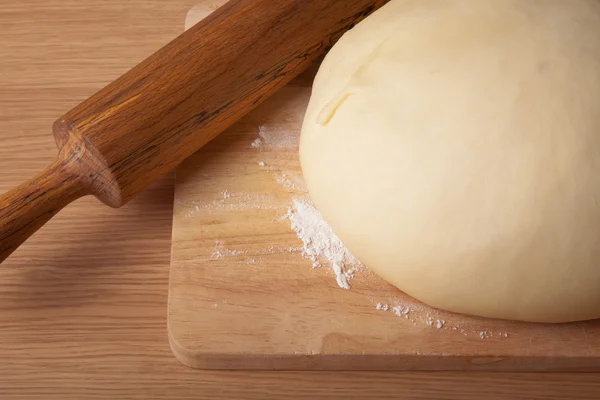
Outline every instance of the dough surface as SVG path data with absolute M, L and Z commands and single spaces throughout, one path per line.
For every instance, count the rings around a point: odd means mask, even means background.
M 301 135 L 300 157 L 309 192 L 321 214 L 357 258 L 399 289 L 431 306 L 457 312 L 489 317 L 541 322 L 561 322 L 600 318 L 600 0 L 394 0 L 346 34 L 327 56 L 317 76 Z

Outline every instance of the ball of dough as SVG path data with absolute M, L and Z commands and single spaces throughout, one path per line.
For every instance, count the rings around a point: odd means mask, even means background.
M 327 56 L 317 75 L 301 135 L 300 157 L 309 192 L 322 215 L 357 258 L 399 289 L 434 307 L 479 316 L 541 322 L 561 322 L 600 318 L 600 2 L 596 0 L 393 0 L 345 35 Z

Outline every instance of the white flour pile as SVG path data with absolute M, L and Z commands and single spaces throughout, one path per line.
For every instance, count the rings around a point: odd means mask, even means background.
M 349 290 L 350 286 L 349 282 L 357 268 L 360 268 L 360 264 L 356 259 L 348 250 L 329 226 L 324 220 L 314 206 L 307 201 L 295 198 L 288 210 L 287 218 L 289 218 L 292 228 L 303 242 L 302 255 L 312 261 L 314 268 L 320 267 L 323 262 L 328 263 L 335 274 L 337 283 L 341 288 Z M 346 266 L 353 266 L 347 270 Z

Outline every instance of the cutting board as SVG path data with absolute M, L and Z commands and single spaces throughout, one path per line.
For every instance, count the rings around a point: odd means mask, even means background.
M 301 212 L 294 206 L 311 204 L 302 180 L 297 153 L 302 118 L 309 99 L 315 66 L 177 168 L 168 313 L 168 327 L 171 346 L 176 357 L 187 366 L 209 369 L 420 370 L 497 370 L 501 371 L 600 370 L 600 321 L 555 325 L 534 324 L 477 318 L 440 311 L 423 305 L 385 282 L 365 267 L 354 266 L 355 272 L 341 275 L 326 258 L 319 268 L 313 268 L 313 261 L 304 254 L 303 236 L 291 228 L 294 213 Z M 223 1 L 203 1 L 188 13 L 187 26 L 191 25 L 222 5 Z

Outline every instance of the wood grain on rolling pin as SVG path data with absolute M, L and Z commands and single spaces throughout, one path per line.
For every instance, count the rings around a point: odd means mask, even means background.
M 60 150 L 58 162 L 30 181 L 0 197 L 0 263 L 63 207 L 80 196 L 92 194 L 112 207 L 121 207 L 158 178 L 172 169 L 303 71 L 348 29 L 386 2 L 381 0 L 232 0 L 218 10 L 100 91 L 58 119 L 53 126 L 57 145 Z M 66 178 L 76 186 L 73 195 L 57 189 Z
M 321 0 L 317 1 L 293 0 L 233 0 L 95 95 L 61 117 L 54 126 L 59 147 L 69 146 L 73 136 L 84 138 L 86 150 L 94 149 L 101 158 L 89 153 L 95 163 L 109 170 L 110 176 L 104 179 L 95 175 L 90 182 L 95 194 L 109 205 L 118 206 L 124 204 L 155 179 L 173 168 L 304 70 L 348 29 L 382 4 L 384 0 Z M 72 146 L 82 146 L 82 140 L 74 139 Z

